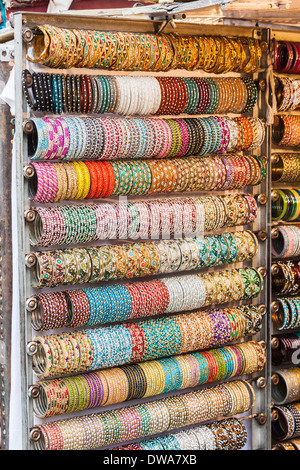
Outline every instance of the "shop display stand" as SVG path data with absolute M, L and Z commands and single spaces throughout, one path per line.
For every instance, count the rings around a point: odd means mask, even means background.
M 33 248 L 30 244 L 29 233 L 31 202 L 29 196 L 29 183 L 26 177 L 26 168 L 28 164 L 27 133 L 26 123 L 32 114 L 28 112 L 22 88 L 22 70 L 31 68 L 31 64 L 26 62 L 26 41 L 30 40 L 28 33 L 31 26 L 45 23 L 67 28 L 82 28 L 82 23 L 86 29 L 109 31 L 156 32 L 161 22 L 135 20 L 101 19 L 85 17 L 75 16 L 32 14 L 23 14 L 19 13 L 14 15 L 13 22 L 15 38 L 15 130 L 16 179 L 15 183 L 17 208 L 15 232 L 18 248 L 18 274 L 19 291 L 20 335 L 21 380 L 23 445 L 23 449 L 32 449 L 34 441 L 40 439 L 36 426 L 39 422 L 33 415 L 33 401 L 37 390 L 32 386 L 36 381 L 32 369 L 32 356 L 35 352 L 35 346 L 32 340 L 34 333 L 31 324 L 31 309 L 30 300 L 34 292 L 32 288 L 32 267 L 34 263 Z M 255 196 L 259 209 L 257 219 L 248 229 L 256 233 L 259 241 L 258 256 L 244 265 L 259 268 L 265 283 L 264 288 L 259 297 L 253 299 L 253 304 L 262 306 L 267 311 L 263 318 L 263 325 L 261 330 L 253 339 L 264 342 L 267 350 L 267 362 L 263 371 L 244 378 L 251 381 L 255 390 L 256 402 L 251 412 L 246 416 L 250 447 L 254 450 L 261 449 L 269 449 L 271 444 L 270 429 L 270 340 L 270 313 L 267 307 L 270 303 L 270 235 L 271 231 L 270 216 L 270 167 L 266 178 L 259 186 L 243 188 L 237 191 L 250 193 Z M 262 45 L 262 56 L 261 69 L 253 77 L 257 84 L 259 94 L 257 103 L 252 115 L 265 120 L 267 107 L 265 88 L 267 77 L 267 66 L 270 55 L 270 30 L 255 28 L 200 25 L 176 23 L 176 32 L 184 34 L 247 36 L 259 38 Z M 255 151 L 270 162 L 270 129 L 266 125 L 266 134 L 263 146 Z M 184 76 L 209 76 L 200 71 L 187 72 Z M 181 76 L 181 70 L 166 72 L 170 76 Z M 230 268 L 243 266 L 243 264 L 229 265 Z M 97 413 L 108 408 L 96 408 Z M 144 402 L 142 398 L 131 403 Z M 222 194 L 222 192 L 208 192 L 212 194 Z M 203 191 L 194 194 L 209 194 Z M 65 415 L 57 419 L 69 417 L 71 415 Z M 161 395 L 163 398 L 173 393 Z M 155 396 L 151 400 L 162 398 Z M 87 410 L 87 414 L 96 410 Z M 123 403 L 119 407 L 128 405 Z M 98 70 L 98 75 L 103 72 Z M 168 28 L 163 32 L 169 32 Z M 209 268 L 210 271 L 217 268 Z

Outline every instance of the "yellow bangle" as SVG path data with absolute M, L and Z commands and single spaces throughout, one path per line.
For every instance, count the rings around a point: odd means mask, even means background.
M 84 191 L 84 183 L 85 185 L 83 170 L 82 172 L 82 168 L 79 164 L 79 162 L 75 162 L 71 162 L 74 167 L 75 167 L 77 173 L 78 181 L 77 192 L 74 198 L 75 200 L 82 199 L 82 194 Z
M 87 166 L 84 162 L 80 161 L 78 162 L 77 162 L 81 168 L 84 180 L 84 183 L 83 190 L 80 196 L 80 199 L 85 199 L 89 192 L 90 191 L 91 181 L 90 173 Z

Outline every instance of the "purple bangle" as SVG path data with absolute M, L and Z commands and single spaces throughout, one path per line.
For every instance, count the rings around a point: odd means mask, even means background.
M 96 382 L 96 377 L 98 377 L 97 374 L 93 373 L 91 374 L 84 374 L 82 375 L 85 380 L 86 380 L 89 390 L 89 401 L 87 407 L 87 409 L 96 408 L 94 407 L 99 406 L 99 383 Z M 103 397 L 103 392 L 102 394 Z M 102 390 L 103 391 L 103 387 Z
M 224 311 L 222 310 L 214 309 L 216 310 L 211 310 L 210 313 L 212 315 L 212 319 L 214 315 L 218 320 L 220 326 L 219 328 L 219 332 L 221 339 L 221 344 L 227 343 L 230 338 L 231 332 L 231 326 L 228 318 Z
M 104 390 L 102 382 L 98 374 L 94 373 L 89 373 L 89 379 L 92 379 L 95 386 L 96 392 L 93 404 L 93 407 L 97 407 L 102 405 L 104 394 Z
M 230 160 L 230 156 L 222 156 L 221 158 L 224 164 L 226 173 L 226 179 L 222 189 L 224 190 L 231 189 L 235 189 L 233 188 L 234 176 L 235 178 L 234 168 Z
M 219 329 L 219 323 L 218 318 L 215 312 L 213 311 L 209 311 L 209 315 L 213 323 L 214 327 L 214 335 L 212 347 L 213 347 L 219 344 L 220 340 Z

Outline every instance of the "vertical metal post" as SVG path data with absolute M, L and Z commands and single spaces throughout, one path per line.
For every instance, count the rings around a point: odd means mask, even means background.
M 31 290 L 30 272 L 25 265 L 25 255 L 30 252 L 29 229 L 25 226 L 24 211 L 29 208 L 28 188 L 23 173 L 23 169 L 27 154 L 27 142 L 23 134 L 23 120 L 27 117 L 22 88 L 20 85 L 22 82 L 22 68 L 26 61 L 25 49 L 22 36 L 23 16 L 21 13 L 16 13 L 14 17 L 15 49 L 15 135 L 14 140 L 16 160 L 16 203 L 17 207 L 16 214 L 16 227 L 13 236 L 17 237 L 17 241 L 18 253 L 13 255 L 18 257 L 18 287 L 20 323 L 20 349 L 21 385 L 22 407 L 22 434 L 23 440 L 22 449 L 27 451 L 30 447 L 29 434 L 29 430 L 33 423 L 33 419 L 32 404 L 28 396 L 28 384 L 32 382 L 32 369 L 29 356 L 26 353 L 26 347 L 27 343 L 31 337 L 31 327 L 30 320 L 26 311 L 26 298 L 30 296 Z
M 1 431 L 0 450 L 7 450 L 8 444 L 10 385 L 11 329 L 12 299 L 12 294 L 11 290 L 12 282 L 12 271 L 11 216 L 11 166 L 12 144 L 12 135 L 11 116 L 9 107 L 2 99 L 0 102 L 0 123 L 1 128 L 0 151 L 0 427 Z M 11 63 L 4 61 L 0 63 L 0 94 L 2 92 L 11 72 Z
M 264 247 L 260 253 L 260 266 L 264 267 L 266 271 L 266 275 L 264 279 L 264 289 L 261 301 L 266 305 L 266 313 L 263 319 L 263 324 L 260 337 L 265 343 L 267 359 L 263 375 L 264 383 L 260 390 L 257 389 L 257 396 L 255 412 L 258 413 L 258 419 L 252 421 L 252 449 L 269 450 L 271 447 L 271 437 L 270 404 L 271 400 L 270 385 L 271 370 L 270 369 L 270 314 L 269 309 L 270 299 L 270 252 L 271 235 L 270 232 L 270 127 L 268 124 L 265 129 L 265 139 L 261 149 L 261 154 L 266 157 L 267 170 L 266 177 L 260 186 L 260 191 L 267 196 L 265 204 L 260 206 L 259 224 L 261 228 L 267 232 L 267 236 Z M 258 117 L 265 120 L 267 115 L 268 93 L 268 68 L 270 57 L 270 29 L 262 29 L 260 39 L 262 46 L 262 52 L 261 69 L 257 77 L 260 90 L 258 108 Z

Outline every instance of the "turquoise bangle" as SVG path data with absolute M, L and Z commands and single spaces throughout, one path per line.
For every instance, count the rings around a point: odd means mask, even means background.
M 214 114 L 216 109 L 218 105 L 219 99 L 219 92 L 218 87 L 214 79 L 213 79 L 209 77 L 205 79 L 207 82 L 209 86 L 210 90 L 210 102 L 208 107 L 206 111 L 207 114 Z
M 234 369 L 234 364 L 233 359 L 228 350 L 225 346 L 224 348 L 219 348 L 220 353 L 223 355 L 225 363 L 225 370 L 224 374 L 223 379 L 226 379 L 232 377 Z
M 295 328 L 296 322 L 297 324 L 297 310 L 295 305 L 293 301 L 293 299 L 286 299 L 286 302 L 290 312 L 289 322 L 287 326 L 287 329 L 290 329 Z
M 62 90 L 62 86 L 61 79 L 60 75 L 56 75 L 57 84 L 58 94 L 58 114 L 62 114 L 63 110 L 63 105 Z
M 197 385 L 200 385 L 206 383 L 209 375 L 209 369 L 208 364 L 206 360 L 203 355 L 199 352 L 192 353 L 193 357 L 194 356 L 198 363 L 199 364 L 200 372 L 198 383 Z
M 221 256 L 221 246 L 217 237 L 211 236 L 207 236 L 205 237 L 208 243 L 209 249 L 209 260 L 206 266 L 209 267 L 217 265 L 219 263 Z
M 210 246 L 208 242 L 207 237 L 199 237 L 195 238 L 195 240 L 199 248 L 199 250 L 200 256 L 198 264 L 195 269 L 200 269 L 205 266 L 207 266 L 210 258 Z
M 53 108 L 54 114 L 58 114 L 59 110 L 59 104 L 58 87 L 56 77 L 56 75 L 55 74 L 51 74 L 51 81 L 53 93 Z
M 230 248 L 228 251 L 228 253 L 227 264 L 231 264 L 236 262 L 238 258 L 239 251 L 238 246 L 236 239 L 232 233 L 226 232 L 222 235 L 228 240 L 228 243 Z
M 199 151 L 199 155 L 205 155 L 209 153 L 210 145 L 211 140 L 210 135 L 211 128 L 208 123 L 206 119 L 197 118 L 200 122 L 203 130 L 204 132 L 204 142 L 200 152 Z

